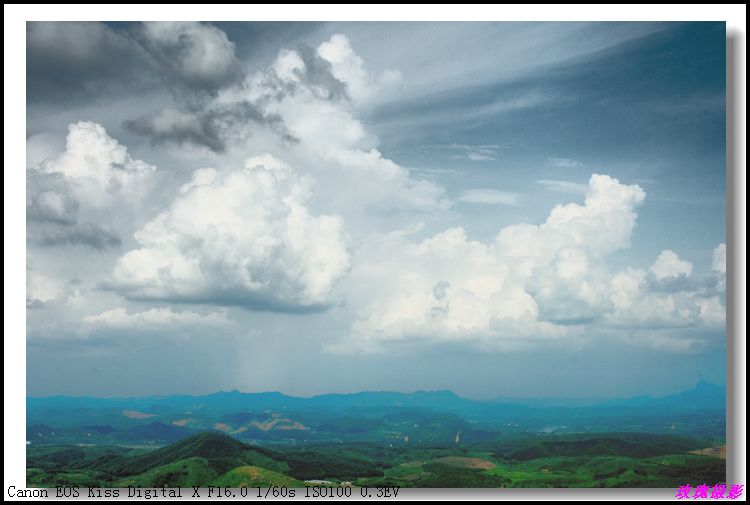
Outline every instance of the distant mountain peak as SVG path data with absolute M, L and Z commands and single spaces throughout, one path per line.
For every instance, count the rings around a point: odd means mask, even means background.
M 695 384 L 694 390 L 704 390 L 708 389 L 712 390 L 725 388 L 725 386 L 717 384 L 711 383 L 702 378 Z
M 441 397 L 449 398 L 453 399 L 460 398 L 457 394 L 449 390 L 419 390 L 414 393 L 414 395 L 422 396 Z

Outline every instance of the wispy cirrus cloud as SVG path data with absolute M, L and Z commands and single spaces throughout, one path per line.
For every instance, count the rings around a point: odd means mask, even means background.
M 496 160 L 498 152 L 503 147 L 496 144 L 486 144 L 474 145 L 453 143 L 455 144 L 437 146 L 443 149 L 454 151 L 454 154 L 450 157 L 457 159 L 467 159 L 471 161 L 489 161 Z
M 469 189 L 462 192 L 457 201 L 473 204 L 494 205 L 519 205 L 523 196 L 518 193 L 500 191 L 488 188 L 479 188 L 477 189 Z
M 566 193 L 577 194 L 585 194 L 588 187 L 586 184 L 562 180 L 554 180 L 544 179 L 535 181 L 538 185 L 539 183 L 549 190 Z
M 582 167 L 583 163 L 579 161 L 574 159 L 554 157 L 547 158 L 547 160 L 552 166 L 562 168 L 573 168 Z

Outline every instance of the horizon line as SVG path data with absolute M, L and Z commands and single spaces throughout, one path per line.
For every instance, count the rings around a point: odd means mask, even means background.
M 321 393 L 307 396 L 288 394 L 277 390 L 273 391 L 262 391 L 250 392 L 237 389 L 225 390 L 219 390 L 212 392 L 199 394 L 193 393 L 178 393 L 114 396 L 79 395 L 59 394 L 35 396 L 26 394 L 26 399 L 40 399 L 63 398 L 112 400 L 120 400 L 175 397 L 179 396 L 200 397 L 222 394 L 235 393 L 245 395 L 279 395 L 296 399 L 312 399 L 327 396 L 348 396 L 362 394 L 387 394 L 410 395 L 422 393 L 449 393 L 461 399 L 479 402 L 494 402 L 500 399 L 515 400 L 570 400 L 579 401 L 601 399 L 628 399 L 648 397 L 653 398 L 661 398 L 692 390 L 702 384 L 726 388 L 726 383 L 722 384 L 710 382 L 700 378 L 692 387 L 657 396 L 645 394 L 641 395 L 619 396 L 611 396 L 601 395 L 574 397 L 566 396 L 505 396 L 501 395 L 479 399 L 460 395 L 449 389 L 441 389 L 427 390 L 423 389 L 408 391 L 380 390 L 365 390 L 350 392 L 337 392 Z

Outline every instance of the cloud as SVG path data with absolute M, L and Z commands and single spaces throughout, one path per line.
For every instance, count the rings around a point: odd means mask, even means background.
M 726 273 L 726 243 L 721 243 L 714 249 L 712 257 L 713 257 L 712 268 L 715 271 L 724 274 Z
M 53 226 L 43 230 L 37 230 L 37 235 L 33 242 L 42 246 L 62 246 L 83 245 L 99 251 L 120 246 L 122 242 L 120 236 L 116 233 L 90 222 L 83 223 L 75 223 L 71 226 Z
M 126 253 L 118 260 L 114 270 L 112 287 L 128 298 L 237 305 L 252 309 L 282 311 L 321 310 L 331 303 L 331 292 L 334 285 L 349 269 L 350 259 L 342 219 L 337 216 L 311 214 L 306 205 L 312 193 L 311 178 L 296 175 L 289 166 L 268 154 L 246 160 L 244 167 L 220 171 L 209 168 L 196 171 L 188 184 L 184 185 L 169 207 L 134 235 L 140 247 Z
M 573 159 L 551 157 L 546 160 L 552 165 L 556 167 L 563 168 L 575 168 L 584 166 L 581 162 Z
M 615 309 L 606 314 L 603 326 L 621 339 L 663 351 L 678 353 L 693 353 L 702 351 L 720 342 L 724 337 L 726 320 L 724 276 L 718 279 L 707 278 L 705 282 L 688 282 L 687 265 L 682 265 L 679 270 L 674 268 L 670 270 L 671 275 L 657 279 L 657 274 L 651 270 L 628 268 L 616 274 L 611 280 L 612 292 L 610 297 Z M 671 265 L 680 265 L 679 261 L 663 251 L 655 263 L 663 266 L 665 256 Z
M 244 332 L 229 318 L 227 309 L 219 309 L 204 313 L 187 310 L 179 311 L 169 307 L 157 307 L 136 311 L 122 307 L 101 310 L 92 315 L 91 300 L 85 299 L 81 291 L 76 291 L 75 296 L 66 300 L 59 297 L 40 306 L 49 307 L 54 304 L 60 313 L 52 320 L 42 318 L 43 314 L 35 313 L 39 316 L 28 336 L 31 343 L 38 344 L 43 341 L 45 345 L 60 345 L 59 349 L 75 349 L 75 352 L 113 353 L 120 349 L 146 344 L 167 345 L 183 343 L 189 338 L 193 342 L 204 339 L 215 342 L 220 338 L 253 335 L 252 331 Z
M 114 56 L 132 49 L 132 42 L 111 29 L 103 23 L 95 22 L 32 22 L 27 24 L 27 49 L 31 65 L 52 64 L 57 63 L 60 67 L 64 66 L 62 61 L 54 62 L 55 58 L 63 57 L 65 65 L 83 67 L 109 69 L 106 59 L 108 54 Z
M 638 185 L 623 185 L 618 180 L 606 175 L 593 174 L 590 179 L 583 206 L 575 203 L 554 206 L 544 224 L 538 226 L 527 224 L 511 225 L 501 230 L 497 237 L 496 242 L 501 249 L 511 256 L 552 259 L 561 248 L 576 246 L 585 247 L 589 252 L 601 256 L 629 246 L 631 234 L 636 222 L 636 208 L 645 200 L 645 192 Z
M 205 316 L 191 311 L 175 311 L 168 307 L 166 308 L 153 308 L 142 312 L 128 313 L 125 308 L 119 308 L 108 310 L 96 315 L 84 317 L 83 324 L 96 328 L 127 330 L 162 330 L 166 328 L 175 329 L 195 329 L 226 328 L 233 325 L 227 318 L 226 311 L 222 310 L 213 311 Z
M 349 191 L 328 193 L 326 197 L 337 206 L 389 212 L 408 210 L 434 211 L 448 208 L 450 204 L 442 187 L 430 181 L 413 178 L 408 170 L 383 157 L 377 147 L 377 139 L 366 131 L 364 124 L 357 117 L 357 108 L 365 104 L 383 88 L 394 85 L 397 81 L 391 72 L 374 75 L 368 72 L 344 35 L 334 35 L 315 49 L 301 45 L 294 49 L 282 49 L 273 63 L 238 82 L 232 82 L 211 94 L 183 96 L 176 92 L 176 102 L 160 111 L 125 122 L 124 126 L 133 132 L 146 135 L 155 143 L 187 144 L 234 156 L 255 155 L 252 145 L 263 145 L 263 150 L 296 166 L 309 170 L 325 189 L 330 181 L 346 185 Z
M 576 182 L 557 180 L 537 180 L 535 182 L 544 186 L 550 190 L 559 192 L 575 194 L 585 194 L 588 188 L 587 184 L 575 183 Z
M 159 112 L 123 122 L 124 126 L 135 133 L 147 136 L 155 143 L 191 144 L 204 147 L 220 153 L 244 143 L 251 136 L 267 129 L 287 143 L 298 141 L 287 129 L 283 117 L 270 105 L 293 96 L 309 100 L 315 98 L 326 101 L 349 100 L 347 84 L 334 77 L 330 62 L 320 57 L 314 49 L 301 44 L 296 50 L 281 49 L 274 63 L 268 68 L 239 80 L 234 78 L 217 84 L 215 93 L 196 96 L 191 94 L 186 96 L 179 88 L 173 90 L 177 103 L 166 107 Z
M 536 322 L 536 307 L 532 298 L 523 290 L 524 280 L 512 263 L 498 256 L 493 245 L 469 240 L 461 227 L 450 229 L 419 242 L 409 242 L 405 234 L 391 234 L 371 238 L 351 273 L 349 284 L 369 286 L 367 297 L 358 300 L 353 292 L 355 304 L 361 307 L 358 319 L 354 322 L 349 339 L 328 347 L 331 351 L 348 353 L 394 351 L 414 343 L 429 345 L 444 343 L 457 343 L 495 351 L 527 348 L 535 344 L 531 341 L 561 338 L 567 330 L 558 331 L 552 324 Z
M 138 204 L 150 188 L 152 175 L 156 168 L 148 163 L 130 158 L 126 148 L 109 136 L 101 125 L 89 121 L 70 124 L 64 152 L 33 157 L 39 160 L 38 164 L 30 166 L 27 172 L 27 232 L 29 241 L 42 246 L 60 246 L 83 245 L 100 251 L 119 246 L 122 239 L 117 231 L 95 221 L 106 220 L 109 212 L 116 207 L 119 211 Z M 30 149 L 40 144 L 33 138 L 29 140 Z
M 466 190 L 459 196 L 458 200 L 465 203 L 492 205 L 517 205 L 520 203 L 521 195 L 517 193 L 499 191 L 487 188 L 481 188 L 479 189 L 470 189 Z
M 281 116 L 269 108 L 269 104 L 280 101 L 291 95 L 308 93 L 324 100 L 348 100 L 347 85 L 333 76 L 331 64 L 310 47 L 301 44 L 297 50 L 282 49 L 273 65 L 251 76 L 245 75 L 234 55 L 234 46 L 219 28 L 195 23 L 157 23 L 146 23 L 143 31 L 146 45 L 162 64 L 178 75 L 173 80 L 171 90 L 176 102 L 155 113 L 124 121 L 123 126 L 135 133 L 147 136 L 155 143 L 190 144 L 207 148 L 218 153 L 239 145 L 258 132 L 267 130 L 288 143 L 297 141 L 289 132 Z M 218 53 L 206 63 L 195 52 Z M 184 91 L 188 88 L 209 89 L 209 93 L 197 94 Z M 193 68 L 192 60 L 200 61 L 207 68 Z M 182 60 L 170 55 L 175 52 L 184 54 Z
M 331 72 L 336 79 L 345 84 L 350 97 L 356 101 L 362 101 L 370 98 L 384 87 L 392 86 L 400 82 L 402 78 L 400 73 L 396 70 L 388 70 L 377 76 L 371 75 L 366 69 L 363 59 L 353 51 L 348 38 L 342 34 L 334 34 L 329 40 L 322 43 L 317 49 L 317 54 L 331 65 Z
M 692 272 L 692 263 L 681 260 L 677 254 L 670 250 L 666 250 L 661 252 L 654 264 L 650 268 L 650 272 L 654 275 L 657 280 L 661 281 L 665 279 L 676 278 L 682 276 L 690 276 Z
M 560 325 L 580 325 L 595 322 L 611 307 L 608 297 L 607 274 L 600 262 L 584 247 L 576 246 L 565 246 L 557 251 L 553 260 L 536 265 L 524 288 L 534 300 L 538 309 L 538 319 Z
M 27 273 L 26 282 L 26 305 L 28 309 L 75 304 L 81 297 L 81 289 L 77 280 L 62 281 L 54 276 L 42 274 L 34 271 L 30 269 Z
M 46 221 L 59 224 L 67 225 L 76 223 L 76 216 L 79 207 L 78 202 L 73 199 L 67 194 L 53 190 L 43 190 L 35 194 L 31 194 L 31 201 L 27 208 L 27 219 L 42 221 Z
M 242 75 L 239 62 L 234 54 L 235 47 L 222 30 L 208 24 L 195 22 L 144 22 L 138 31 L 142 45 L 155 60 L 161 73 L 181 85 L 190 89 L 214 91 L 240 79 Z
M 519 224 L 503 227 L 489 244 L 469 239 L 462 227 L 452 228 L 416 243 L 408 240 L 408 233 L 377 236 L 367 243 L 359 263 L 355 263 L 348 283 L 371 286 L 348 340 L 328 347 L 333 352 L 379 352 L 397 349 L 416 343 L 455 343 L 489 351 L 526 349 L 552 345 L 583 346 L 588 340 L 606 335 L 631 340 L 636 333 L 641 336 L 637 344 L 670 348 L 674 350 L 697 349 L 697 344 L 684 345 L 687 338 L 704 343 L 720 326 L 721 303 L 711 291 L 698 285 L 673 293 L 653 288 L 657 275 L 632 267 L 619 272 L 610 270 L 606 260 L 612 253 L 628 248 L 637 217 L 636 210 L 645 199 L 645 193 L 638 185 L 626 185 L 609 176 L 595 174 L 590 178 L 584 204 L 556 205 L 541 225 Z M 655 264 L 659 275 L 686 275 L 686 262 L 663 252 Z M 704 332 L 697 336 L 693 330 L 681 336 L 670 333 L 673 328 L 691 328 Z
M 250 102 L 242 102 L 234 104 L 180 109 L 172 106 L 166 107 L 155 113 L 124 121 L 123 126 L 134 133 L 146 136 L 155 144 L 168 144 L 201 146 L 218 153 L 226 151 L 230 144 L 235 144 L 252 135 L 253 128 L 267 128 L 279 135 L 284 141 L 292 142 L 296 140 L 287 130 L 281 117 L 276 114 L 269 114 Z
M 60 174 L 69 185 L 77 201 L 84 201 L 88 205 L 97 207 L 109 204 L 111 197 L 116 195 L 136 200 L 143 194 L 151 174 L 157 167 L 140 160 L 133 160 L 128 153 L 127 148 L 108 135 L 103 126 L 93 122 L 81 121 L 70 125 L 66 141 L 66 151 L 55 158 L 44 160 L 37 169 L 46 174 Z
M 79 214 L 80 204 L 70 194 L 70 190 L 60 178 L 43 174 L 31 174 L 27 179 L 27 205 L 26 209 L 27 225 L 27 241 L 42 246 L 61 246 L 84 245 L 99 251 L 119 246 L 122 241 L 118 233 L 90 221 L 82 221 Z
M 408 170 L 383 156 L 377 148 L 377 139 L 367 132 L 365 126 L 356 116 L 358 102 L 368 100 L 384 86 L 389 84 L 388 79 L 373 78 L 361 68 L 359 58 L 353 59 L 348 41 L 342 36 L 333 36 L 330 40 L 320 45 L 317 52 L 331 67 L 332 74 L 336 80 L 345 84 L 347 93 L 352 99 L 330 99 L 330 93 L 323 92 L 307 79 L 303 79 L 304 57 L 293 57 L 295 52 L 282 51 L 273 66 L 275 78 L 270 80 L 266 72 L 255 76 L 250 91 L 266 98 L 268 110 L 281 116 L 289 132 L 298 142 L 286 150 L 315 172 L 316 179 L 333 180 L 347 187 L 350 191 L 329 195 L 341 206 L 388 212 L 404 210 L 434 211 L 448 208 L 450 204 L 442 187 L 432 182 L 413 178 Z M 286 91 L 280 93 L 274 91 L 280 88 Z
M 460 151 L 462 153 L 453 157 L 467 159 L 473 161 L 487 161 L 496 160 L 497 152 L 501 147 L 501 146 L 493 144 L 475 145 L 463 144 L 455 144 L 440 146 L 438 146 L 443 148 Z
M 26 209 L 27 225 L 27 240 L 40 246 L 84 245 L 100 251 L 120 245 L 121 239 L 117 233 L 104 227 L 89 221 L 82 221 L 79 214 L 81 205 L 71 194 L 72 190 L 60 174 L 46 174 L 30 169 L 27 173 L 27 205 Z
M 265 78 L 270 80 L 263 84 L 271 89 L 277 88 L 277 100 L 285 93 L 281 90 L 285 89 L 292 94 L 301 87 L 305 87 L 312 91 L 320 98 L 330 100 L 346 100 L 350 98 L 346 83 L 334 76 L 330 62 L 322 58 L 315 49 L 301 43 L 296 50 L 282 49 Z
M 26 35 L 27 89 L 29 102 L 91 99 L 91 97 L 114 92 L 119 94 L 137 92 L 155 80 L 149 70 L 149 57 L 143 49 L 126 30 L 117 30 L 98 22 L 28 22 Z
M 166 82 L 171 88 L 174 95 L 184 99 L 190 95 L 215 93 L 219 89 L 240 81 L 243 76 L 241 65 L 235 54 L 235 47 L 223 31 L 209 24 L 193 22 L 150 22 L 117 26 L 96 22 L 30 22 L 27 28 L 27 79 L 30 102 L 57 100 L 89 100 L 93 97 L 117 95 L 121 96 L 150 92 L 159 81 Z
M 371 75 L 361 67 L 359 58 L 350 53 L 351 48 L 344 36 L 334 36 L 311 55 L 307 50 L 282 50 L 270 69 L 260 72 L 248 79 L 245 88 L 236 97 L 230 89 L 220 99 L 228 102 L 246 100 L 264 104 L 264 110 L 281 117 L 286 128 L 296 142 L 281 147 L 276 156 L 297 160 L 294 165 L 307 167 L 319 182 L 322 192 L 333 186 L 346 186 L 347 192 L 333 191 L 325 193 L 325 199 L 337 208 L 380 213 L 415 211 L 429 212 L 446 209 L 450 206 L 444 188 L 432 182 L 412 177 L 410 172 L 393 161 L 384 157 L 377 147 L 377 138 L 370 134 L 357 116 L 358 107 L 390 82 Z M 343 96 L 339 85 L 343 85 L 346 92 Z

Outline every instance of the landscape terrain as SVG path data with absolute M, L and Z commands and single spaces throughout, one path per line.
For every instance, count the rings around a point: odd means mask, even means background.
M 110 487 L 269 486 L 302 487 L 306 484 L 419 487 L 674 487 L 688 482 L 713 484 L 725 482 L 725 387 L 701 382 L 693 389 L 671 396 L 576 400 L 499 398 L 490 402 L 465 399 L 447 391 L 405 393 L 369 392 L 298 398 L 276 393 L 223 392 L 202 396 L 175 396 L 111 399 L 75 397 L 27 398 L 27 487 L 51 487 L 65 485 Z

